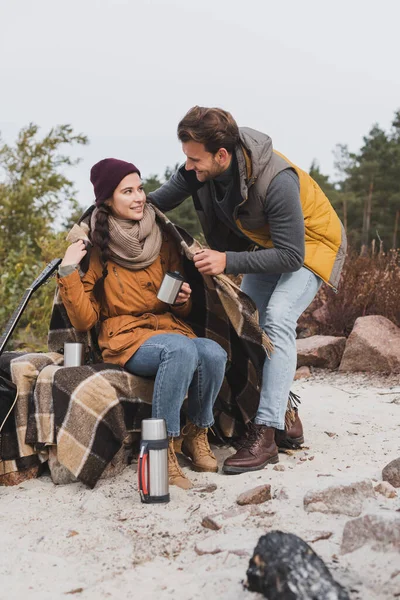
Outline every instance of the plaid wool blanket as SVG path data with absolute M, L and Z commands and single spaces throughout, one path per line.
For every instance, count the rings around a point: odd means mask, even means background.
M 77 332 L 72 326 L 57 290 L 51 317 L 48 341 L 49 353 L 18 355 L 6 352 L 0 359 L 0 368 L 9 373 L 18 389 L 18 398 L 14 413 L 7 422 L 7 429 L 2 436 L 0 474 L 21 469 L 47 459 L 46 446 L 56 444 L 58 460 L 77 478 L 91 487 L 95 485 L 108 463 L 120 448 L 128 432 L 140 429 L 141 419 L 151 416 L 152 381 L 129 374 L 121 367 L 101 362 L 97 341 L 97 328 L 85 333 Z M 156 209 L 159 224 L 171 233 L 182 251 L 186 277 L 192 289 L 193 308 L 187 320 L 197 335 L 216 340 L 228 353 L 228 365 L 224 382 L 215 406 L 217 428 L 226 438 L 236 436 L 257 411 L 263 364 L 272 347 L 268 338 L 258 325 L 258 315 L 254 303 L 226 276 L 202 276 L 193 265 L 192 257 L 202 246 L 186 232 L 171 223 L 164 214 Z M 87 364 L 81 367 L 63 368 L 63 346 L 65 341 L 79 341 L 85 343 Z M 88 232 L 90 209 L 83 216 L 79 226 L 74 226 L 67 238 L 72 242 Z M 85 270 L 85 262 L 80 266 Z

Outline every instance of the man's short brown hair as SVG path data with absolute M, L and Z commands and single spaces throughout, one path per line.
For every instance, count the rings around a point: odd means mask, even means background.
M 177 132 L 179 140 L 183 142 L 196 141 L 194 142 L 202 143 L 207 151 L 214 154 L 221 148 L 225 148 L 228 152 L 232 153 L 239 140 L 239 130 L 236 122 L 230 113 L 219 108 L 210 108 L 194 106 L 187 113 L 179 123 Z

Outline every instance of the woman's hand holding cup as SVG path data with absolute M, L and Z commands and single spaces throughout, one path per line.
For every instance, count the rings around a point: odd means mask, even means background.
M 174 305 L 178 305 L 186 303 L 189 299 L 192 292 L 190 285 L 186 282 L 184 282 L 176 299 Z

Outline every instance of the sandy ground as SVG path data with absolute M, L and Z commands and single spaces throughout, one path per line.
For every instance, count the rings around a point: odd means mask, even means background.
M 250 555 L 259 537 L 273 528 L 297 534 L 307 541 L 317 538 L 320 532 L 333 532 L 329 539 L 311 542 L 311 546 L 324 560 L 335 578 L 346 587 L 352 599 L 394 598 L 400 595 L 400 553 L 373 551 L 369 545 L 347 555 L 340 555 L 341 532 L 349 516 L 304 512 L 303 497 L 308 490 L 344 482 L 354 482 L 365 478 L 380 481 L 382 468 L 390 461 L 400 456 L 400 381 L 395 379 L 331 374 L 319 371 L 310 379 L 296 382 L 293 388 L 302 398 L 301 415 L 305 424 L 306 448 L 291 455 L 280 454 L 280 463 L 285 466 L 285 471 L 276 471 L 270 466 L 262 471 L 234 476 L 188 473 L 198 487 L 188 492 L 172 487 L 169 505 L 142 505 L 138 497 L 135 464 L 113 479 L 101 480 L 93 491 L 78 483 L 57 487 L 47 475 L 12 488 L 0 488 L 0 598 L 52 600 L 71 596 L 85 600 L 115 598 L 142 600 L 172 598 L 179 600 L 210 598 L 229 600 L 258 600 L 263 597 L 243 588 Z M 237 495 L 264 482 L 271 484 L 273 493 L 281 496 L 259 506 L 257 515 L 249 508 L 225 521 L 222 530 L 215 532 L 201 526 L 202 517 L 235 508 Z M 378 495 L 365 501 L 363 513 L 399 517 L 400 498 L 389 499 Z M 222 461 L 231 449 L 217 449 L 218 458 Z M 214 492 L 201 491 L 206 484 L 217 484 Z M 198 554 L 207 549 L 221 551 L 214 554 Z M 325 431 L 337 434 L 330 438 Z

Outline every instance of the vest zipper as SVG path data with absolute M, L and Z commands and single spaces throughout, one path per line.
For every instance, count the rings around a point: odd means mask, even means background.
M 117 271 L 115 266 L 113 266 L 113 271 L 119 284 L 120 289 L 123 294 L 125 293 L 124 288 Z

